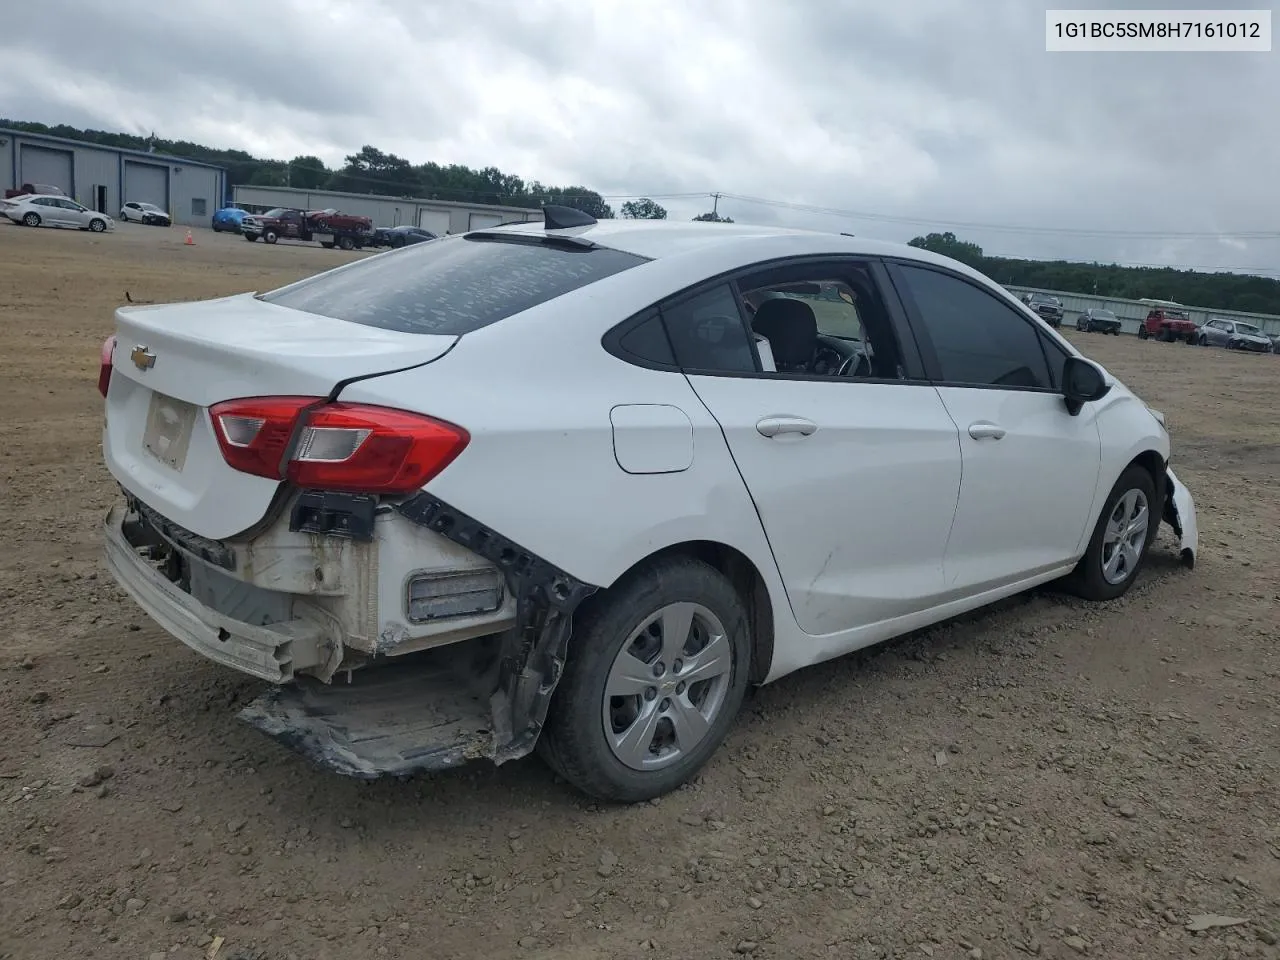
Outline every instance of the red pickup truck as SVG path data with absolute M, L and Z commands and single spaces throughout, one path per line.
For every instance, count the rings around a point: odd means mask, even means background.
M 246 241 L 253 242 L 260 238 L 270 245 L 281 239 L 316 241 L 326 248 L 338 247 L 345 250 L 358 249 L 371 244 L 374 234 L 373 221 L 367 217 L 342 214 L 332 209 L 309 211 L 287 208 L 274 208 L 264 214 L 248 215 L 241 219 L 240 230 Z
M 1166 307 L 1155 307 L 1150 310 L 1138 332 L 1140 339 L 1154 338 L 1158 340 L 1171 341 L 1181 340 L 1188 344 L 1196 344 L 1199 332 L 1198 327 L 1185 311 Z

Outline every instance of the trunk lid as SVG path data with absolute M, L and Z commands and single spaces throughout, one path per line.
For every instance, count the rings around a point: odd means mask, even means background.
M 209 301 L 153 306 L 123 307 L 116 311 L 117 341 L 106 405 L 103 443 L 106 466 L 126 490 L 171 521 L 203 537 L 224 540 L 260 522 L 276 494 L 280 482 L 234 471 L 223 458 L 207 410 L 213 403 L 241 397 L 284 395 L 326 397 L 341 382 L 355 377 L 382 374 L 433 361 L 449 350 L 457 336 L 411 334 L 367 326 L 274 305 L 245 294 Z

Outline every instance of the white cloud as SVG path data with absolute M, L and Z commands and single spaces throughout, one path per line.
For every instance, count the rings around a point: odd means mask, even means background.
M 1280 219 L 1280 198 L 1271 187 L 1280 152 L 1271 118 L 1280 104 L 1280 71 L 1271 55 L 1048 55 L 1043 50 L 1043 12 L 1018 0 L 917 0 L 895 4 L 858 0 L 792 5 L 756 0 L 652 0 L 645 4 L 486 0 L 186 0 L 182 4 L 132 0 L 40 0 L 0 34 L 0 103 L 16 118 L 159 134 L 281 158 L 312 152 L 334 165 L 366 142 L 413 160 L 490 166 L 551 184 L 583 184 L 609 196 L 720 191 L 802 204 L 936 220 L 1101 231 L 1200 233 L 1203 238 L 1131 238 L 953 228 L 993 253 L 1225 266 L 1280 266 L 1280 242 L 1270 239 L 1225 240 L 1209 234 L 1271 230 Z M 925 225 L 864 221 L 722 199 L 720 210 L 736 218 L 788 222 L 898 239 L 928 231 Z M 710 200 L 663 200 L 674 216 L 692 216 Z

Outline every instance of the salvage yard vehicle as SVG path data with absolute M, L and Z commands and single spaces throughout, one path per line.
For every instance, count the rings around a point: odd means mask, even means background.
M 400 226 L 375 228 L 374 235 L 369 245 L 376 247 L 384 247 L 399 248 L 410 244 L 424 242 L 438 238 L 436 234 L 414 225 L 398 225 Z
M 1033 311 L 1055 329 L 1060 327 L 1064 314 L 1062 302 L 1058 297 L 1040 293 L 1025 294 L 1022 301 Z
M 1119 335 L 1121 327 L 1121 322 L 1112 311 L 1102 308 L 1089 308 L 1078 316 L 1076 323 L 1076 330 L 1084 332 L 1099 332 Z
M 1272 352 L 1273 342 L 1260 328 L 1247 322 L 1218 317 L 1209 319 L 1199 330 L 1198 341 L 1201 346 L 1220 346 L 1233 350 L 1243 350 L 1249 352 L 1268 353 Z
M 66 197 L 66 192 L 56 185 L 47 184 L 25 183 L 19 188 L 13 189 L 5 189 L 4 199 L 12 199 L 30 195 L 36 195 Z
M 130 201 L 123 205 L 120 212 L 120 219 L 126 222 L 138 222 L 144 225 L 172 227 L 172 220 L 169 213 L 161 208 L 151 203 Z
M 327 248 L 339 247 L 344 250 L 361 249 L 372 241 L 374 230 L 371 218 L 344 214 L 332 209 L 312 211 L 284 208 L 275 208 L 263 214 L 244 216 L 240 222 L 240 231 L 246 240 L 252 242 L 260 238 L 267 244 L 274 244 L 280 239 L 314 241 Z
M 246 210 L 236 207 L 225 207 L 215 211 L 211 218 L 211 227 L 214 232 L 240 232 L 241 221 L 248 215 Z
M 1170 342 L 1181 340 L 1188 344 L 1197 344 L 1200 330 L 1186 311 L 1158 305 L 1150 310 L 1138 332 L 1138 336 L 1142 339 L 1152 338 Z
M 364 259 L 266 293 L 116 310 L 116 334 L 104 344 L 98 385 L 105 398 L 104 458 L 123 495 L 104 520 L 108 568 L 153 620 L 199 654 L 271 683 L 240 717 L 329 769 L 362 778 L 437 770 L 484 758 L 500 764 L 536 750 L 566 779 L 597 799 L 631 802 L 666 794 L 698 773 L 728 732 L 748 688 L 1055 580 L 1093 602 L 1119 598 L 1135 583 L 1163 521 L 1175 531 L 1183 563 L 1194 565 L 1198 535 L 1193 497 L 1172 472 L 1165 420 L 983 274 L 920 248 L 832 234 L 745 225 L 594 219 L 574 209 L 546 206 L 543 221 L 476 230 Z
M 0 201 L 0 213 L 12 221 L 30 227 L 48 226 L 68 227 L 100 233 L 114 228 L 114 221 L 107 215 L 90 209 L 75 201 L 60 195 L 48 195 L 28 194 Z

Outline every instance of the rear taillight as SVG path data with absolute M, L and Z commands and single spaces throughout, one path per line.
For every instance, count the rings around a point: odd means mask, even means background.
M 285 460 L 299 415 L 306 408 L 322 404 L 325 398 L 313 397 L 283 396 L 241 399 L 217 404 L 209 409 L 218 442 L 227 463 L 237 471 L 273 479 L 283 479 Z
M 105 398 L 108 392 L 112 371 L 114 350 L 117 340 L 116 336 L 112 335 L 105 340 L 101 348 L 100 359 L 100 368 L 98 380 L 98 388 L 101 395 Z
M 269 397 L 228 401 L 211 407 L 210 415 L 226 463 L 240 471 L 273 479 L 286 479 L 298 486 L 348 492 L 399 494 L 417 490 L 446 467 L 466 446 L 470 437 L 464 429 L 426 416 L 379 406 L 324 402 L 323 398 L 295 397 Z

